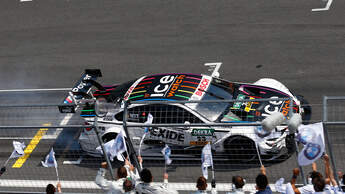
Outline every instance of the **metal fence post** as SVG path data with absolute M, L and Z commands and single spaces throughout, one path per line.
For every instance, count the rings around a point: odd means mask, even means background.
M 131 139 L 128 132 L 127 122 L 128 106 L 128 102 L 124 100 L 123 102 L 124 102 L 123 120 L 123 127 L 126 134 L 126 142 L 128 142 L 128 146 L 129 150 L 128 149 L 129 156 L 128 156 L 134 164 L 133 165 L 137 168 L 140 173 L 142 171 L 141 166 L 138 161 L 135 150 L 131 141 Z
M 104 144 L 100 136 L 98 129 L 98 121 L 97 117 L 98 116 L 94 117 L 94 129 L 98 138 L 98 140 L 103 152 L 103 155 L 107 163 L 108 169 L 110 173 L 112 179 L 115 180 L 115 177 L 113 172 L 111 163 L 108 156 L 107 157 L 106 151 L 104 147 Z
M 326 96 L 324 96 L 323 101 L 323 122 L 324 134 L 326 138 L 327 144 L 329 151 L 329 153 L 332 165 L 333 174 L 335 174 L 335 176 L 334 176 L 339 187 L 339 190 L 342 191 L 342 188 L 341 188 L 339 179 L 337 175 L 336 176 L 337 171 L 336 170 L 336 166 L 333 154 L 333 150 L 330 141 L 327 127 L 327 119 L 328 121 L 327 114 L 327 103 L 328 97 Z
M 302 166 L 298 165 L 300 170 L 301 175 L 303 182 L 304 185 L 307 185 L 307 181 L 305 175 L 304 177 L 304 172 Z M 290 97 L 290 109 L 289 114 L 290 120 L 293 114 L 293 103 L 294 105 L 293 99 L 294 98 Z M 299 148 L 297 143 L 295 140 L 296 152 L 296 156 L 298 159 L 299 152 Z

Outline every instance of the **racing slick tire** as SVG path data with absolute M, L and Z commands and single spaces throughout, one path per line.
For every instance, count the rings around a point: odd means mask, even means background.
M 235 162 L 246 162 L 254 160 L 257 156 L 255 142 L 252 140 L 246 137 L 242 136 L 232 136 L 225 140 L 223 145 L 225 153 L 227 154 L 229 159 L 233 160 Z

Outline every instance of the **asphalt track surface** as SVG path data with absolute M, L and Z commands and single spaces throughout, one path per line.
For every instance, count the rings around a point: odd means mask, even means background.
M 345 83 L 344 73 L 345 41 L 345 1 L 334 1 L 329 11 L 319 12 L 311 12 L 312 8 L 324 7 L 326 3 L 318 0 L 239 0 L 198 1 L 170 0 L 166 1 L 150 0 L 146 1 L 82 0 L 34 0 L 30 2 L 21 2 L 14 0 L 1 0 L 0 8 L 0 89 L 57 88 L 67 88 L 72 86 L 86 68 L 101 68 L 103 75 L 100 82 L 106 84 L 120 83 L 146 74 L 168 72 L 206 73 L 205 62 L 223 62 L 220 72 L 223 78 L 234 81 L 253 82 L 263 77 L 277 78 L 295 93 L 302 95 L 314 106 L 312 121 L 320 121 L 322 114 L 321 108 L 322 96 L 344 95 Z M 76 139 L 78 129 L 64 129 L 57 140 L 51 139 L 42 140 L 21 170 L 8 168 L 5 179 L 54 180 L 54 173 L 42 170 L 38 165 L 53 144 L 58 150 L 58 163 L 70 159 L 68 153 L 77 158 L 79 151 L 76 142 L 66 145 L 64 138 Z M 2 112 L 1 125 L 8 125 L 58 123 L 64 118 L 52 109 L 39 110 L 34 113 L 21 109 Z M 61 92 L 36 93 L 0 93 L 1 104 L 39 104 L 60 103 L 66 93 Z M 92 181 L 100 161 L 93 158 L 83 159 L 83 165 L 73 166 L 60 165 L 62 180 L 88 180 Z M 173 182 L 193 182 L 200 174 L 200 166 L 173 168 L 168 181 Z M 284 163 L 272 166 L 268 169 L 273 179 L 280 178 L 281 171 L 289 173 L 297 162 L 292 158 Z M 0 160 L 5 161 L 11 151 L 11 140 L 1 140 Z M 1 131 L 2 136 L 22 137 L 33 136 L 38 129 L 18 132 Z M 232 173 L 226 172 L 216 172 L 219 182 L 229 182 Z M 252 178 L 258 172 L 257 168 L 235 172 Z M 160 177 L 163 171 L 161 167 L 153 168 L 154 177 Z M 79 123 L 78 118 L 73 117 L 69 123 Z M 54 135 L 54 129 L 47 132 Z M 26 144 L 31 140 L 27 138 Z

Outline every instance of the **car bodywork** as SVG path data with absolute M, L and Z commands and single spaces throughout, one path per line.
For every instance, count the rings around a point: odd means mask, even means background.
M 257 157 L 257 150 L 264 160 L 274 160 L 283 156 L 287 159 L 294 151 L 294 135 L 289 133 L 285 126 L 277 126 L 273 132 L 264 131 L 261 126 L 208 126 L 214 123 L 251 123 L 261 121 L 274 112 L 280 112 L 288 118 L 291 110 L 295 113 L 303 114 L 303 108 L 299 99 L 290 92 L 283 84 L 276 80 L 265 78 L 251 84 L 227 81 L 218 77 L 200 74 L 191 74 L 177 73 L 149 75 L 119 85 L 103 86 L 94 81 L 102 75 L 99 70 L 87 70 L 64 101 L 66 107 L 60 106 L 60 112 L 71 112 L 78 111 L 88 124 L 93 124 L 96 116 L 102 139 L 106 142 L 114 138 L 123 128 L 124 100 L 128 103 L 127 124 L 146 123 L 149 113 L 153 116 L 153 124 L 186 124 L 186 127 L 151 127 L 144 140 L 141 152 L 143 157 L 162 157 L 160 151 L 167 143 L 172 149 L 172 157 L 180 158 L 187 157 L 200 157 L 199 149 L 207 143 L 211 143 L 216 157 L 234 157 L 238 159 L 248 161 Z M 96 134 L 93 130 L 83 130 L 80 135 L 79 142 L 82 148 L 88 155 L 101 156 L 95 148 L 99 145 Z M 114 104 L 114 108 L 101 116 L 97 116 L 94 109 L 94 105 L 90 100 L 85 103 L 79 103 L 86 99 L 101 99 L 106 102 Z M 128 132 L 136 151 L 138 152 L 140 141 L 145 132 L 144 127 L 129 127 Z M 181 103 L 177 101 L 229 100 L 272 99 L 267 101 L 257 102 L 233 102 L 195 103 Z M 188 125 L 196 123 L 203 123 L 203 127 L 188 127 Z M 294 101 L 279 101 L 275 98 L 289 98 Z M 92 91 L 91 86 L 96 86 L 97 90 Z M 148 100 L 151 104 L 145 104 Z

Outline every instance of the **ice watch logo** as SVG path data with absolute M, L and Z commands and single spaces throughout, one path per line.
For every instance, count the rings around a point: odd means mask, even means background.
M 312 160 L 314 159 L 320 154 L 321 150 L 321 146 L 317 144 L 311 143 L 309 143 L 305 146 L 307 146 L 305 150 L 304 151 L 304 155 L 307 159 Z

